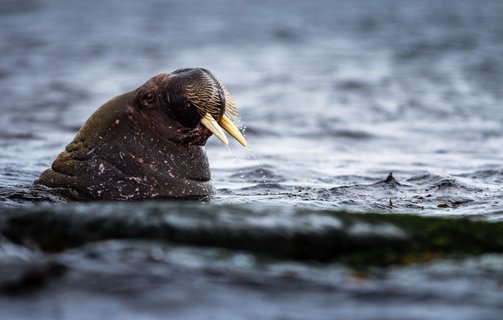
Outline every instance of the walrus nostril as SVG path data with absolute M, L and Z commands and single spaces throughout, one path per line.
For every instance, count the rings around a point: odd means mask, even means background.
M 193 71 L 191 70 L 196 70 L 193 68 L 181 68 L 176 70 L 170 73 L 173 75 L 174 74 L 178 74 Z

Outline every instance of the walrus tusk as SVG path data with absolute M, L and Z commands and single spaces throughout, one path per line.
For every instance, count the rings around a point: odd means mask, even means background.
M 220 126 L 214 118 L 208 113 L 207 113 L 201 118 L 201 123 L 226 145 L 230 144 L 229 143 L 227 137 L 226 137 L 224 132 Z
M 225 130 L 241 144 L 242 146 L 247 147 L 247 143 L 244 137 L 239 130 L 228 116 L 224 114 L 221 119 L 219 123 L 221 127 Z

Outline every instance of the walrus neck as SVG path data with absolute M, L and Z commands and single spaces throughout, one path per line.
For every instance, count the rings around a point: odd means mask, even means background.
M 153 132 L 147 131 L 134 137 L 134 143 L 123 143 L 121 145 L 124 150 L 141 169 L 144 172 L 148 172 L 162 179 L 169 177 L 176 179 L 184 179 L 196 181 L 209 181 L 211 177 L 210 173 L 208 160 L 203 146 L 193 145 L 185 145 L 161 138 Z M 117 137 L 120 142 L 122 137 Z
M 124 144 L 123 149 L 122 158 L 127 160 L 122 163 L 127 163 L 126 167 L 120 168 L 122 172 L 128 172 L 129 176 L 135 177 L 138 181 L 140 185 L 144 183 L 151 188 L 144 193 L 153 195 L 155 198 L 192 197 L 200 195 L 214 194 L 208 160 L 203 146 L 185 146 L 170 141 L 162 140 L 155 136 L 147 133 L 143 133 L 134 144 Z M 150 150 L 156 150 L 154 153 Z

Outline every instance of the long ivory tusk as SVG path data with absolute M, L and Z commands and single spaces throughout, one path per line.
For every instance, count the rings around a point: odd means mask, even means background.
M 229 143 L 227 137 L 226 137 L 224 132 L 220 126 L 214 118 L 208 113 L 207 113 L 201 118 L 201 123 L 208 129 L 227 146 Z
M 219 123 L 222 128 L 224 129 L 242 145 L 247 148 L 247 143 L 244 137 L 239 130 L 228 116 L 224 114 L 221 119 Z

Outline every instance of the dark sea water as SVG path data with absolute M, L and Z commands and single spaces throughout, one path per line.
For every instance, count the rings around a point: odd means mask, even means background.
M 311 232 L 338 224 L 321 212 L 349 211 L 356 215 L 367 212 L 503 221 L 503 1 L 409 1 L 373 0 L 351 1 L 68 1 L 4 0 L 0 2 L 0 293 L 0 318 L 11 319 L 149 319 L 385 319 L 500 319 L 503 312 L 503 255 L 491 254 L 458 260 L 436 260 L 432 262 L 380 268 L 362 274 L 343 264 L 267 257 L 229 245 L 201 247 L 156 237 L 133 236 L 147 226 L 174 218 L 180 226 L 218 216 L 232 235 L 260 225 L 274 234 L 293 230 Z M 115 95 L 137 88 L 153 75 L 185 67 L 207 67 L 226 85 L 236 102 L 250 151 L 232 142 L 230 151 L 212 136 L 206 146 L 217 195 L 205 203 L 70 204 L 50 194 L 30 190 L 31 183 L 50 164 L 94 110 Z M 48 255 L 40 242 L 14 241 L 10 222 L 20 218 L 27 230 L 37 230 L 36 212 L 44 222 L 54 218 L 78 229 L 85 217 L 99 214 L 102 222 L 123 240 L 94 239 L 93 225 L 86 227 L 82 242 Z M 212 223 L 204 231 L 205 236 L 220 232 Z M 132 216 L 130 224 L 117 223 L 125 216 Z M 384 182 L 391 171 L 396 182 Z M 193 214 L 184 221 L 183 212 Z

